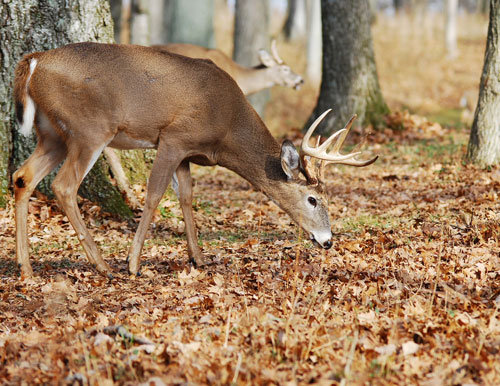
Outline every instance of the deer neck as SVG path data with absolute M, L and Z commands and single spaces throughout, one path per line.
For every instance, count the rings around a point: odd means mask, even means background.
M 286 176 L 282 169 L 280 155 L 281 147 L 270 133 L 258 115 L 253 110 L 254 118 L 248 126 L 248 119 L 246 124 L 239 129 L 232 130 L 230 134 L 225 139 L 225 143 L 224 150 L 220 152 L 218 159 L 218 164 L 231 170 L 247 180 L 257 189 L 262 191 L 271 198 L 277 200 L 276 193 L 279 188 L 286 180 Z
M 270 75 L 270 68 L 266 67 L 258 67 L 250 68 L 240 67 L 238 72 L 236 75 L 237 82 L 240 87 L 245 95 L 249 95 L 271 87 L 275 84 L 273 80 Z

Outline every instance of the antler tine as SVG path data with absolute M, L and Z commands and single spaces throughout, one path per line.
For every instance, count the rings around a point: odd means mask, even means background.
M 306 133 L 303 138 L 301 145 L 301 152 L 303 155 L 307 155 L 312 156 L 318 158 L 318 157 L 311 153 L 314 153 L 315 148 L 311 148 L 309 145 L 309 141 L 314 131 L 324 118 L 332 109 L 328 109 L 319 117 L 315 120 Z
M 272 54 L 274 58 L 278 64 L 283 64 L 284 62 L 280 57 L 277 50 L 276 44 L 276 40 L 274 38 L 271 43 L 271 48 Z
M 333 150 L 335 152 L 339 152 L 343 144 L 348 133 L 351 128 L 354 121 L 357 117 L 355 113 L 346 124 L 342 130 L 342 134 L 334 145 Z
M 321 122 L 324 118 L 332 109 L 328 109 L 319 117 L 315 120 L 306 133 L 302 141 L 301 148 L 301 152 L 303 156 L 307 155 L 316 158 L 333 162 L 338 161 L 346 160 L 351 158 L 360 153 L 360 152 L 350 154 L 346 155 L 342 155 L 337 152 L 337 155 L 332 156 L 326 152 L 327 148 L 335 138 L 348 130 L 347 128 L 338 131 L 330 136 L 327 141 L 320 146 L 314 148 L 309 145 L 309 141 L 312 134 L 316 128 Z M 353 120 L 351 117 L 351 121 Z
M 310 137 L 315 129 L 323 119 L 331 110 L 331 108 L 322 114 L 311 126 L 304 137 L 301 147 L 301 152 L 304 156 L 306 155 L 323 160 L 322 165 L 323 166 L 329 163 L 338 163 L 360 167 L 362 166 L 366 166 L 376 161 L 378 156 L 368 160 L 361 160 L 354 158 L 362 152 L 358 151 L 344 155 L 340 153 L 340 148 L 341 148 L 354 120 L 358 117 L 354 114 L 347 123 L 344 128 L 331 135 L 322 145 L 313 148 L 308 145 Z M 332 151 L 328 153 L 327 150 L 336 138 Z

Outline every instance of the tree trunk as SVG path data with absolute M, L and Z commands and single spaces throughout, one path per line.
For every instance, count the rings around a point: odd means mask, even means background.
M 168 30 L 167 34 L 168 38 L 168 42 L 177 43 L 188 43 L 213 48 L 215 45 L 213 17 L 214 15 L 214 0 L 167 0 L 167 4 L 165 10 L 165 14 L 168 18 L 167 23 Z
M 353 0 L 348 2 L 340 0 L 322 0 L 321 4 L 323 40 L 323 71 L 319 98 L 315 110 L 306 125 L 306 129 L 313 120 L 330 107 L 334 110 L 324 121 L 318 129 L 318 133 L 325 134 L 335 132 L 344 125 L 355 112 L 358 116 L 358 124 L 372 124 L 377 128 L 381 123 L 383 118 L 389 111 L 381 93 L 374 56 L 370 27 L 370 10 L 368 0 Z
M 115 42 L 121 42 L 120 38 L 121 28 L 121 20 L 122 4 L 122 0 L 109 0 L 110 6 L 111 14 L 113 21 L 114 38 Z
M 308 14 L 307 23 L 308 27 L 307 40 L 307 64 L 306 73 L 309 80 L 312 84 L 317 85 L 321 82 L 322 58 L 322 48 L 321 15 L 321 5 L 320 0 L 310 0 L 308 3 L 307 16 Z
M 132 11 L 130 20 L 131 20 L 130 26 L 131 30 L 130 42 L 133 44 L 148 46 L 150 45 L 150 32 L 149 28 L 150 24 L 149 0 L 133 0 L 132 3 Z
M 489 7 L 490 3 L 490 0 L 478 0 L 477 3 L 477 12 L 483 14 L 487 14 L 488 12 Z
M 500 0 L 491 0 L 488 33 L 486 50 L 483 70 L 480 83 L 480 87 L 478 103 L 476 109 L 467 151 L 467 160 L 483 166 L 500 164 L 500 80 L 498 76 L 500 72 Z
M 1 191 L 0 196 L 5 197 L 8 180 L 6 162 L 11 154 L 8 171 L 12 173 L 32 152 L 36 144 L 35 134 L 26 139 L 19 134 L 14 118 L 12 99 L 12 83 L 15 66 L 24 54 L 36 51 L 43 51 L 73 42 L 88 41 L 113 42 L 113 27 L 108 2 L 103 0 L 68 0 L 64 2 L 41 2 L 37 0 L 26 0 L 17 2 L 0 2 L 0 43 L 1 61 L 0 74 L 1 78 L 0 87 L 0 138 L 2 150 L 0 169 Z M 107 168 L 101 157 L 82 183 L 80 194 L 100 204 L 104 210 L 126 216 L 131 216 L 131 211 L 125 204 L 120 194 L 106 177 Z M 55 175 L 54 171 L 39 184 L 39 190 L 46 194 L 52 195 L 50 185 Z
M 269 36 L 269 0 L 254 0 L 250 1 L 244 0 L 236 0 L 235 11 L 234 45 L 233 58 L 239 64 L 250 67 L 259 65 L 258 53 L 259 49 L 264 49 L 268 50 L 270 45 Z M 270 98 L 270 94 L 269 90 L 265 90 L 247 97 L 248 99 L 259 115 L 263 117 L 265 106 Z
M 286 19 L 283 31 L 286 39 L 288 40 L 301 39 L 305 37 L 307 28 L 306 5 L 306 0 L 288 0 L 288 6 L 287 19 Z
M 445 11 L 446 15 L 445 28 L 445 39 L 447 55 L 449 59 L 455 59 L 457 55 L 457 18 L 458 4 L 458 0 L 446 0 L 446 7 Z
M 393 0 L 393 5 L 395 12 L 401 12 L 399 11 L 403 10 L 405 1 L 403 0 Z
M 149 0 L 150 2 L 149 8 L 150 12 L 150 44 L 164 44 L 167 42 L 165 38 L 164 27 L 164 19 L 165 13 L 164 8 L 165 4 L 165 0 Z

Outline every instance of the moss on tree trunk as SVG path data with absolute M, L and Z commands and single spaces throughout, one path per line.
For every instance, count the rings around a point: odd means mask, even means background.
M 149 177 L 151 171 L 151 167 L 155 157 L 156 157 L 156 150 L 128 150 L 126 151 L 121 151 L 120 156 L 123 167 L 127 177 L 131 183 L 146 183 Z

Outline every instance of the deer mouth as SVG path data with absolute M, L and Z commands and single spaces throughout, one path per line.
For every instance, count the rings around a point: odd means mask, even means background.
M 332 243 L 331 239 L 326 240 L 325 242 L 321 243 L 317 241 L 313 234 L 311 234 L 310 237 L 311 240 L 316 247 L 325 249 L 326 250 L 330 249 L 332 247 Z
M 302 78 L 299 82 L 295 83 L 295 85 L 293 87 L 294 90 L 299 90 L 304 82 L 304 81 Z

